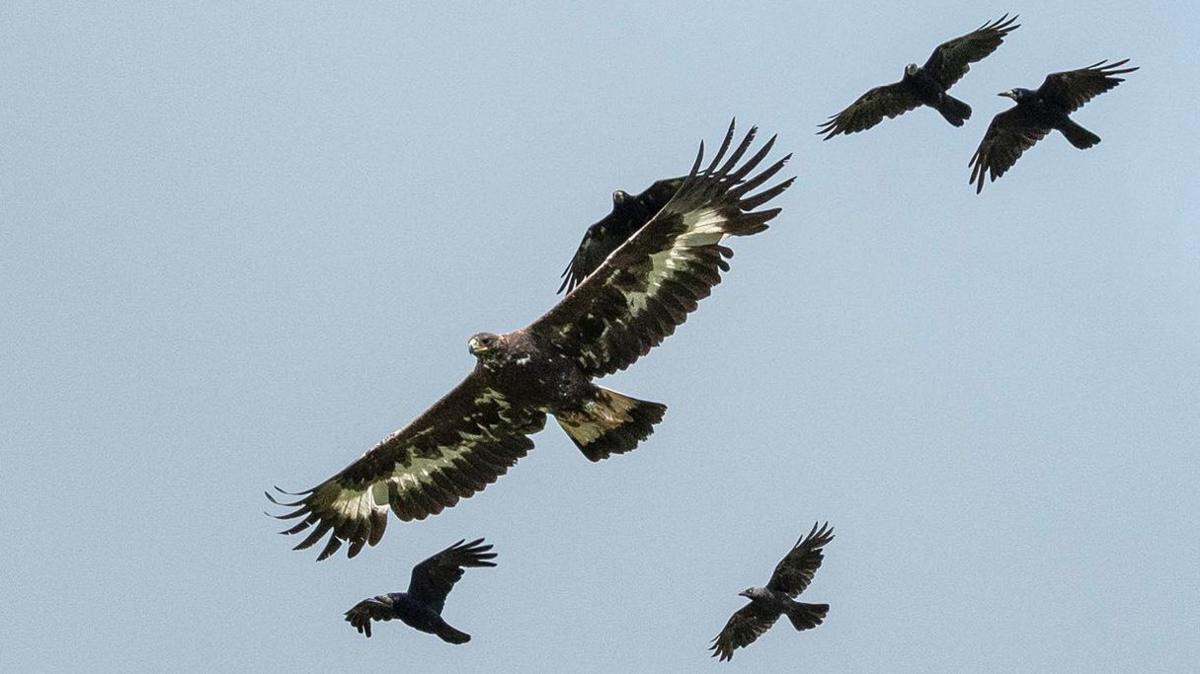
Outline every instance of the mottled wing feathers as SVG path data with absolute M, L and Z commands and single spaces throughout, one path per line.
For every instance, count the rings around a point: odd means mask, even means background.
M 638 195 L 632 196 L 620 191 L 614 193 L 612 212 L 588 228 L 574 256 L 562 275 L 564 279 L 557 292 L 571 291 L 599 266 L 610 254 L 661 210 L 682 185 L 684 177 L 658 180 Z
M 409 596 L 428 605 L 438 613 L 442 611 L 446 597 L 457 581 L 463 577 L 465 567 L 496 567 L 495 562 L 489 561 L 498 555 L 490 551 L 493 546 L 489 544 L 483 544 L 484 539 L 480 538 L 467 543 L 462 540 L 416 565 L 412 571 L 408 592 Z
M 916 94 L 903 80 L 893 83 L 873 88 L 861 96 L 852 104 L 819 126 L 818 136 L 824 134 L 824 140 L 828 140 L 837 135 L 855 133 L 872 128 L 886 118 L 893 118 L 920 106 L 921 102 Z
M 735 649 L 747 646 L 772 627 L 779 617 L 781 613 L 760 607 L 757 603 L 752 602 L 733 613 L 720 633 L 713 639 L 710 647 L 713 657 L 718 657 L 720 661 L 730 660 Z
M 833 531 L 826 522 L 819 530 L 816 522 L 808 535 L 800 540 L 777 565 L 767 586 L 768 589 L 786 593 L 794 598 L 806 589 L 811 582 L 814 574 L 823 562 L 823 547 L 833 540 Z
M 534 446 L 528 436 L 543 429 L 546 414 L 538 410 L 514 407 L 504 395 L 484 385 L 472 374 L 408 426 L 391 435 L 336 475 L 308 491 L 294 495 L 303 497 L 287 504 L 267 493 L 268 498 L 279 505 L 297 508 L 277 519 L 300 519 L 298 524 L 280 533 L 295 534 L 312 529 L 294 549 L 307 549 L 327 534 L 331 536 L 317 559 L 329 558 L 344 542 L 350 542 L 348 557 L 355 557 L 365 544 L 376 545 L 385 531 L 388 507 L 402 520 L 424 519 L 483 489 L 502 475 Z
M 1121 68 L 1129 59 L 1125 59 L 1109 64 L 1104 60 L 1080 69 L 1049 74 L 1038 90 L 1038 94 L 1064 108 L 1068 113 L 1077 110 L 1094 97 L 1115 87 L 1125 79 L 1114 76 L 1139 70 L 1137 67 Z
M 351 624 L 358 632 L 369 638 L 371 637 L 371 621 L 387 621 L 396 618 L 392 597 L 388 595 L 382 595 L 361 601 L 345 613 L 345 620 Z
M 1049 133 L 1051 128 L 1034 117 L 1026 107 L 1018 105 L 996 115 L 990 124 L 981 142 L 969 163 L 972 168 L 970 182 L 975 183 L 977 194 L 981 192 L 986 178 L 994 181 L 1012 167 L 1020 156 Z
M 673 332 L 721 280 L 720 273 L 730 268 L 726 260 L 733 252 L 720 243 L 728 235 L 750 235 L 764 230 L 781 209 L 754 210 L 783 192 L 793 182 L 792 178 L 750 195 L 783 167 L 787 156 L 752 177 L 748 177 L 774 145 L 774 137 L 744 163 L 738 165 L 753 141 L 755 129 L 727 156 L 733 137 L 733 125 L 711 165 L 701 170 L 703 143 L 691 173 L 664 208 L 613 253 L 572 292 L 527 329 L 553 344 L 555 348 L 573 358 L 588 376 L 597 377 L 626 368 Z
M 979 61 L 991 54 L 1000 46 L 1008 33 L 1019 27 L 1015 22 L 1018 17 L 1005 15 L 993 22 L 987 23 L 974 31 L 943 43 L 934 50 L 924 65 L 923 70 L 933 77 L 947 90 L 963 77 L 970 69 L 969 64 Z

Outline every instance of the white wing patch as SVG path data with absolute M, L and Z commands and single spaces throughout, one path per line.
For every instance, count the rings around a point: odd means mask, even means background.
M 390 506 L 389 494 L 391 485 L 396 485 L 397 491 L 401 493 L 419 489 L 434 482 L 433 475 L 439 471 L 451 468 L 456 461 L 469 453 L 481 442 L 495 440 L 494 436 L 488 428 L 476 426 L 480 432 L 474 433 L 459 431 L 461 443 L 440 448 L 437 456 L 410 456 L 408 467 L 397 461 L 389 475 L 369 484 L 364 489 L 341 488 L 330 504 L 329 509 L 350 520 L 367 519 L 372 511 L 387 511 Z M 495 406 L 499 418 L 505 421 L 510 420 L 505 412 L 511 408 L 509 401 L 495 389 L 485 388 L 474 402 Z M 400 430 L 388 437 L 395 437 Z
M 646 291 L 622 291 L 622 293 L 635 316 L 647 309 L 647 297 L 656 293 L 664 279 L 670 278 L 673 270 L 685 267 L 685 263 L 692 259 L 689 248 L 709 246 L 719 242 L 727 235 L 723 228 L 728 219 L 715 209 L 706 208 L 683 215 L 686 230 L 676 237 L 671 247 L 651 255 L 651 267 L 646 284 Z

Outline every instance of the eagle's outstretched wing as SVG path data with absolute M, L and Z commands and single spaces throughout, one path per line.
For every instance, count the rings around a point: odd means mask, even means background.
M 349 542 L 348 557 L 355 557 L 365 544 L 376 545 L 385 531 L 388 507 L 402 520 L 424 519 L 456 504 L 460 498 L 468 497 L 493 482 L 534 446 L 528 436 L 540 431 L 545 423 L 545 413 L 536 409 L 515 407 L 503 394 L 481 383 L 474 373 L 415 420 L 387 438 L 342 471 L 310 490 L 294 495 L 303 497 L 290 503 L 280 502 L 268 492 L 267 497 L 276 504 L 297 509 L 284 515 L 274 515 L 279 519 L 303 518 L 298 524 L 280 533 L 295 534 L 313 528 L 294 549 L 310 548 L 326 534 L 332 534 L 317 559 L 329 558 L 344 542 Z
M 1008 33 L 1020 27 L 1014 24 L 1018 16 L 1010 17 L 1006 14 L 999 19 L 983 25 L 974 31 L 943 43 L 934 50 L 922 68 L 948 90 L 970 70 L 969 64 L 979 61 L 991 54 L 1000 46 Z
M 682 185 L 684 177 L 656 181 L 648 188 L 635 196 L 619 190 L 613 193 L 613 207 L 610 213 L 587 229 L 573 258 L 562 274 L 563 280 L 557 292 L 571 291 L 589 275 L 617 248 L 645 224 L 666 205 Z
M 424 603 L 440 613 L 444 607 L 445 600 L 452 588 L 464 576 L 464 567 L 493 567 L 497 564 L 489 560 L 496 558 L 496 553 L 489 552 L 493 546 L 485 543 L 483 538 L 466 543 L 462 540 L 416 565 L 412 571 L 408 592 L 409 596 Z
M 977 194 L 981 192 L 986 178 L 994 181 L 1010 169 L 1021 155 L 1048 134 L 1051 129 L 1029 112 L 1028 108 L 1018 105 L 995 115 L 969 164 L 973 168 L 969 182 L 976 184 Z
M 1121 68 L 1130 59 L 1125 59 L 1109 64 L 1104 60 L 1080 69 L 1054 73 L 1047 76 L 1038 90 L 1038 94 L 1045 99 L 1052 101 L 1063 107 L 1068 112 L 1073 112 L 1098 95 L 1114 88 L 1125 80 L 1114 75 L 1130 73 L 1139 69 L 1137 67 Z
M 904 80 L 872 88 L 857 99 L 849 106 L 820 125 L 817 135 L 825 134 L 823 140 L 828 140 L 837 135 L 855 133 L 869 129 L 880 123 L 885 117 L 893 118 L 920 106 L 921 102 L 916 93 Z
M 737 166 L 754 139 L 754 127 L 722 164 L 733 140 L 733 124 L 713 162 L 701 171 L 703 143 L 691 173 L 664 208 L 615 251 L 571 293 L 526 329 L 553 344 L 556 350 L 573 358 L 588 376 L 597 377 L 626 368 L 673 332 L 720 280 L 720 271 L 727 270 L 732 251 L 720 243 L 729 235 L 748 235 L 763 231 L 781 209 L 754 210 L 783 192 L 795 179 L 789 179 L 753 195 L 748 195 L 781 170 L 789 155 L 752 177 L 747 177 L 770 151 L 774 137 L 741 166 Z
M 819 530 L 816 522 L 807 536 L 797 541 L 797 543 L 777 565 L 767 586 L 768 589 L 784 592 L 794 598 L 806 589 L 811 582 L 814 574 L 823 562 L 823 547 L 833 540 L 833 531 L 826 522 Z
M 766 608 L 755 602 L 751 602 L 733 613 L 720 633 L 713 639 L 709 649 L 713 651 L 712 655 L 722 661 L 730 660 L 735 649 L 747 646 L 772 627 L 780 615 L 779 611 Z

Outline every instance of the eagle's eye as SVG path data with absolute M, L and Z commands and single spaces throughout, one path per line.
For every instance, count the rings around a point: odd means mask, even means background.
M 469 350 L 474 354 L 478 355 L 491 350 L 496 347 L 498 341 L 495 335 L 479 334 L 472 337 L 469 341 Z

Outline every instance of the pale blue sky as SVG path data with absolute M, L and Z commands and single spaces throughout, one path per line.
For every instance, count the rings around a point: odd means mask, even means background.
M 833 605 L 826 625 L 799 635 L 781 623 L 722 671 L 1183 670 L 1200 662 L 1200 237 L 1196 12 L 1190 3 L 1039 3 L 1027 7 L 952 2 L 706 6 L 622 2 L 568 9 L 555 3 L 431 10 L 397 5 L 204 4 L 113 7 L 16 3 L 0 5 L 0 477 L 1 669 L 401 669 L 409 671 L 717 671 L 705 648 L 751 584 L 762 584 L 786 548 L 818 518 L 838 531 L 807 598 Z M 769 232 L 736 242 L 733 272 L 677 334 L 607 386 L 671 406 L 653 438 L 632 454 L 591 465 L 552 424 L 527 458 L 486 491 L 423 523 L 392 523 L 380 546 L 317 564 L 263 514 L 265 487 L 305 488 L 325 478 L 430 405 L 473 365 L 465 340 L 476 331 L 516 329 L 544 311 L 583 229 L 608 211 L 610 193 L 687 171 L 699 141 L 717 142 L 731 117 L 779 135 L 797 179 Z M 1082 153 L 1054 134 L 976 197 L 966 164 L 1008 87 L 1036 87 L 1047 73 L 1127 56 L 1143 68 L 1075 116 L 1105 141 Z M 814 127 L 870 87 L 898 79 L 904 64 L 1005 11 L 1022 12 L 1022 27 L 953 90 L 976 111 L 962 130 L 921 109 L 864 133 L 820 143 Z M 359 598 L 406 587 L 410 565 L 461 537 L 494 541 L 500 567 L 469 572 L 447 602 L 446 617 L 475 638 L 456 648 L 392 622 L 365 641 L 340 619 Z

